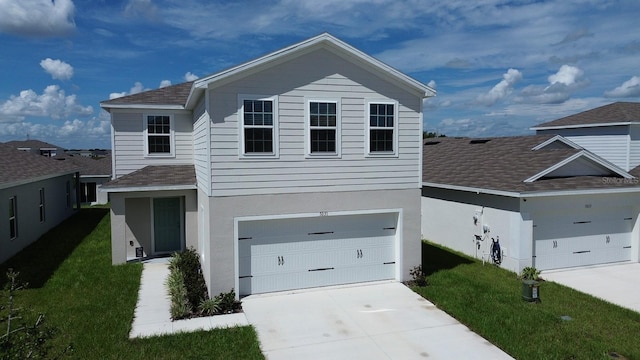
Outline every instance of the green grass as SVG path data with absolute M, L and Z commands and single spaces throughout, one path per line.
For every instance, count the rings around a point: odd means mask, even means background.
M 31 313 L 45 313 L 47 323 L 60 331 L 55 343 L 60 346 L 72 343 L 74 350 L 71 357 L 81 359 L 192 359 L 199 358 L 222 359 L 265 359 L 260 351 L 256 333 L 252 327 L 241 327 L 132 340 L 128 339 L 136 301 L 142 267 L 140 263 L 111 266 L 109 209 L 90 208 L 82 210 L 16 256 L 0 266 L 1 281 L 5 282 L 4 274 L 9 267 L 21 273 L 20 280 L 30 283 L 28 289 L 20 291 L 16 298 L 16 302 Z
M 491 265 L 484 265 L 480 262 L 426 242 L 423 245 L 423 269 L 428 275 L 429 286 L 414 290 L 485 338 L 517 359 L 612 359 L 609 353 L 614 352 L 629 359 L 640 359 L 640 314 L 603 301 L 552 282 L 542 282 L 540 289 L 541 303 L 530 303 L 523 301 L 521 283 L 516 274 Z M 564 314 L 573 319 L 569 321 L 560 320 Z

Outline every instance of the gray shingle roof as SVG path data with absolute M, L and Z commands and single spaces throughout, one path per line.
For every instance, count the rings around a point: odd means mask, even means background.
M 39 149 L 44 148 L 49 149 L 53 148 L 63 150 L 63 149 L 55 145 L 42 141 L 35 139 L 28 140 L 15 140 L 6 142 L 5 144 L 9 145 L 15 148 L 22 148 Z
M 142 92 L 135 94 L 117 98 L 101 102 L 101 105 L 108 107 L 110 105 L 180 105 L 184 106 L 190 93 L 193 81 L 183 83 L 152 90 Z
M 581 176 L 561 178 L 540 179 L 531 183 L 524 183 L 525 180 L 572 156 L 583 150 L 577 149 L 551 147 L 533 151 L 535 146 L 553 137 L 554 135 L 525 136 L 486 138 L 487 142 L 466 138 L 445 138 L 427 139 L 423 148 L 423 182 L 508 192 L 564 191 L 569 190 L 603 189 L 614 187 L 635 187 L 639 185 L 635 179 L 626 180 L 614 175 L 609 178 L 601 176 Z
M 29 152 L 18 150 L 12 146 L 4 144 L 0 144 L 0 187 L 8 187 L 27 182 L 52 177 L 59 176 L 79 171 L 78 167 L 71 163 L 57 160 Z
M 160 166 L 148 166 L 123 176 L 104 184 L 101 188 L 114 190 L 121 188 L 155 188 L 162 187 L 191 186 L 196 187 L 197 182 L 195 173 L 195 169 L 193 165 L 162 165 Z
M 632 122 L 640 122 L 640 103 L 632 102 L 618 102 L 603 106 L 541 124 L 532 127 L 532 129 L 551 127 L 561 127 L 584 126 L 600 124 L 625 123 Z
M 63 161 L 68 161 L 80 168 L 80 175 L 93 175 L 110 176 L 112 171 L 112 163 L 111 156 L 108 156 L 100 158 L 94 158 L 77 155 L 70 155 L 66 154 L 62 157 L 66 160 Z

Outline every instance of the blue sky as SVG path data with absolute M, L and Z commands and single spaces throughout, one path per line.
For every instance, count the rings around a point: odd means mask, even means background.
M 425 101 L 424 114 L 425 130 L 453 136 L 499 136 L 528 134 L 530 126 L 616 101 L 640 101 L 640 3 L 636 0 L 552 0 L 548 1 L 452 0 L 441 1 L 413 0 L 290 0 L 266 1 L 135 0 L 0 0 L 0 142 L 35 138 L 68 148 L 110 148 L 109 117 L 99 106 L 100 101 L 201 77 L 244 62 L 326 31 L 380 60 L 437 89 L 438 96 Z

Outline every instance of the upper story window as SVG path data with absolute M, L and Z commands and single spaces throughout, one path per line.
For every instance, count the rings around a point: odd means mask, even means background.
M 385 102 L 372 102 L 368 104 L 367 144 L 368 154 L 382 156 L 397 155 L 398 140 L 397 121 L 397 104 Z
M 278 131 L 277 98 L 245 95 L 240 97 L 239 121 L 241 126 L 241 155 L 246 156 L 269 156 L 273 157 L 278 155 Z
M 39 214 L 40 222 L 44 222 L 45 220 L 45 192 L 44 188 L 40 188 L 39 193 Z
M 309 155 L 314 156 L 321 155 L 336 156 L 340 156 L 340 127 L 339 104 L 335 101 L 311 101 L 308 103 L 307 134 L 307 151 Z
M 145 115 L 145 155 L 149 156 L 174 157 L 173 131 L 173 117 L 169 115 Z
M 16 238 L 18 234 L 17 217 L 17 197 L 14 196 L 9 198 L 9 237 L 11 241 Z

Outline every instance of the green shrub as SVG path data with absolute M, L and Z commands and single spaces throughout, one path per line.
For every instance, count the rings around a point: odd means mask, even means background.
M 538 270 L 534 267 L 526 267 L 521 271 L 520 278 L 523 280 L 537 280 L 539 279 L 540 271 Z
M 209 299 L 203 299 L 200 303 L 198 309 L 201 315 L 204 316 L 209 316 L 214 315 L 220 312 L 221 308 L 220 303 L 221 303 L 220 299 L 216 297 L 217 298 Z
M 427 286 L 428 282 L 427 281 L 427 277 L 425 273 L 422 268 L 422 265 L 417 265 L 412 268 L 408 273 L 412 276 L 412 280 L 410 282 L 411 285 L 420 286 L 420 287 Z
M 235 299 L 235 292 L 232 288 L 229 292 L 225 293 L 221 293 L 215 297 L 220 303 L 220 313 L 227 314 L 241 311 L 241 303 Z
M 200 304 L 202 300 L 208 299 L 208 294 L 206 284 L 203 276 L 198 254 L 195 249 L 189 248 L 180 254 L 177 262 L 177 266 L 182 274 L 184 279 L 184 284 L 187 290 L 187 299 L 192 309 L 196 309 Z
M 192 309 L 187 298 L 187 290 L 184 281 L 183 276 L 177 267 L 172 267 L 170 264 L 170 273 L 166 282 L 170 298 L 170 311 L 172 319 L 175 320 L 186 318 L 191 314 Z M 176 259 L 174 258 L 172 262 Z

